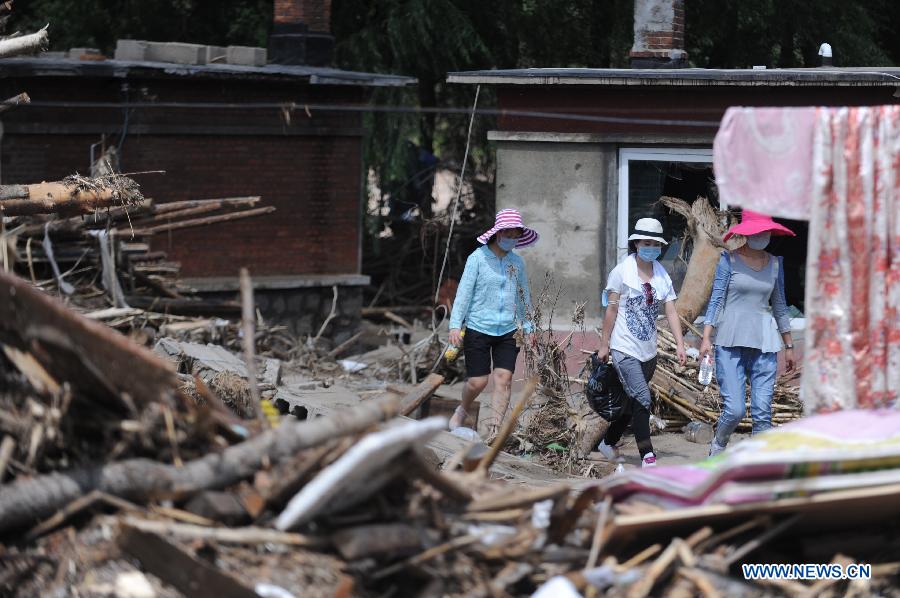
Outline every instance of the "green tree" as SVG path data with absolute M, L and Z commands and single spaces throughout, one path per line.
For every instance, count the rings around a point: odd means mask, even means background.
M 123 38 L 186 42 L 219 45 L 241 45 L 266 46 L 273 10 L 271 0 L 78 0 L 34 0 L 30 2 L 16 2 L 7 31 L 30 31 L 50 23 L 51 50 L 64 50 L 74 47 L 96 47 L 108 55 L 113 53 L 118 39 Z
M 792 67 L 814 67 L 819 65 L 818 48 L 823 41 L 833 45 L 835 66 L 885 66 L 896 62 L 899 47 L 882 14 L 891 11 L 898 17 L 900 12 L 892 0 L 865 2 L 858 0 L 820 0 L 816 2 L 801 0 L 705 0 L 686 0 L 686 47 L 691 64 L 706 68 L 747 68 L 754 65 L 785 68 Z M 889 41 L 893 41 L 893 58 L 887 49 Z

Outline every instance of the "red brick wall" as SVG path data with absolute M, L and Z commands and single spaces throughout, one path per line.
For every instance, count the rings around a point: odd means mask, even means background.
M 496 88 L 500 109 L 512 111 L 539 111 L 623 118 L 719 122 L 729 106 L 848 106 L 894 104 L 894 87 L 831 87 L 675 86 L 648 86 L 565 85 L 551 86 L 529 85 L 509 85 Z M 717 128 L 676 126 L 662 124 L 614 123 L 545 118 L 505 114 L 498 118 L 497 129 L 503 131 L 640 134 L 654 135 L 715 134 Z
M 331 6 L 331 0 L 275 0 L 274 20 L 275 24 L 297 24 L 302 23 L 307 25 L 310 31 L 319 32 L 330 32 Z
M 153 245 L 181 263 L 183 277 L 236 276 L 241 266 L 247 266 L 254 275 L 285 275 L 359 273 L 359 254 L 362 142 L 360 135 L 328 134 L 317 135 L 265 135 L 129 134 L 122 149 L 122 168 L 127 171 L 165 170 L 167 174 L 137 176 L 145 195 L 159 202 L 254 195 L 263 196 L 259 206 L 276 206 L 276 213 L 155 236 Z M 0 148 L 0 180 L 4 183 L 27 183 L 58 179 L 74 172 L 89 172 L 89 146 L 99 140 L 99 135 L 9 133 L 14 123 L 69 126 L 113 120 L 114 130 L 122 124 L 122 111 L 109 109 L 54 111 L 36 108 L 6 115 L 7 130 Z M 136 111 L 130 116 L 131 129 L 146 124 L 244 126 L 283 126 L 279 111 L 199 111 L 192 110 Z M 258 90 L 267 86 L 241 88 L 222 84 L 212 90 L 207 83 L 186 79 L 176 82 L 145 82 L 161 101 L 186 100 L 228 101 L 240 97 L 247 101 L 271 99 Z M 12 87 L 27 89 L 41 97 L 63 97 L 70 101 L 82 101 L 105 87 L 83 82 L 83 98 L 71 80 L 10 81 Z M 357 102 L 363 95 L 358 89 L 344 87 L 291 91 L 289 98 L 327 103 Z M 352 128 L 360 127 L 359 114 L 314 114 L 311 124 L 302 109 L 292 119 L 293 127 L 316 126 Z M 268 95 L 278 96 L 269 85 Z

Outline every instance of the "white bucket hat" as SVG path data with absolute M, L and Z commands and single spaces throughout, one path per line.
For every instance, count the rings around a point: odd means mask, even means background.
M 644 239 L 658 241 L 666 245 L 669 245 L 663 236 L 663 229 L 662 225 L 658 220 L 651 218 L 641 218 L 636 223 L 632 234 L 629 236 L 628 241 Z

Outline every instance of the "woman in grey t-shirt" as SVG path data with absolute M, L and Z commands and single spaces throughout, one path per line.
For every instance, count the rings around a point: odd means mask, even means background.
M 752 434 L 771 428 L 771 405 L 777 369 L 777 353 L 784 348 L 788 371 L 794 368 L 793 347 L 785 297 L 782 259 L 764 251 L 772 235 L 786 235 L 795 236 L 793 232 L 764 215 L 744 210 L 741 224 L 732 227 L 722 238 L 726 241 L 736 234 L 746 236 L 746 243 L 734 252 L 723 252 L 718 264 L 705 321 L 703 340 L 700 351 L 702 359 L 712 353 L 712 335 L 715 330 L 716 376 L 723 402 L 723 407 L 710 448 L 711 457 L 723 451 L 731 435 L 745 414 L 745 387 L 749 379 L 751 396 Z

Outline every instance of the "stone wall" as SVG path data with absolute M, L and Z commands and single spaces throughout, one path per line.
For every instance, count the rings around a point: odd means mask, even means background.
M 287 326 L 292 333 L 304 337 L 316 334 L 330 312 L 333 296 L 331 287 L 306 287 L 290 289 L 256 290 L 255 295 L 256 304 L 266 322 Z M 333 319 L 323 334 L 323 338 L 329 338 L 338 344 L 349 338 L 358 331 L 360 323 L 360 311 L 362 307 L 362 286 L 343 286 L 338 288 L 337 316 Z

